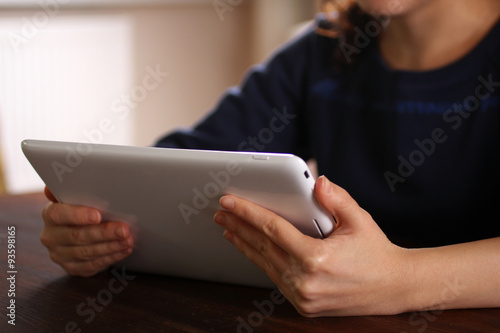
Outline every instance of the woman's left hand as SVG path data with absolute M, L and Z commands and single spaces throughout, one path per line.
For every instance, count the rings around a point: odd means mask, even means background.
M 338 225 L 332 234 L 326 239 L 316 239 L 303 234 L 287 221 L 270 211 L 250 202 L 234 196 L 227 195 L 221 198 L 220 203 L 224 210 L 219 210 L 214 217 L 215 222 L 225 228 L 224 236 L 239 250 L 268 275 L 287 299 L 292 303 L 301 315 L 308 317 L 382 314 L 395 314 L 409 310 L 408 298 L 411 273 L 411 260 L 407 260 L 408 250 L 397 246 L 390 242 L 369 214 L 359 206 L 347 192 L 324 177 L 320 177 L 316 184 L 315 193 L 319 203 L 337 219 Z

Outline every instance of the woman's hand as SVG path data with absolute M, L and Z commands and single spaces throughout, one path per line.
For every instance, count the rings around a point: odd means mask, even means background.
M 224 236 L 272 279 L 286 298 L 293 304 L 300 314 L 308 317 L 349 315 L 394 314 L 408 310 L 406 294 L 409 288 L 407 283 L 410 265 L 406 257 L 410 251 L 396 246 L 390 242 L 369 214 L 360 207 L 347 192 L 321 176 L 316 183 L 315 193 L 318 200 L 325 209 L 335 216 L 338 224 L 332 235 L 325 239 L 315 239 L 303 234 L 288 222 L 270 211 L 243 199 L 229 195 L 222 197 L 220 203 L 225 210 L 220 210 L 215 214 L 214 221 L 225 228 Z
M 132 253 L 133 240 L 129 228 L 125 223 L 117 222 L 111 222 L 101 223 L 102 217 L 99 210 L 87 207 L 73 206 L 59 203 L 47 187 L 45 193 L 50 202 L 44 209 L 42 214 L 45 225 L 40 237 L 42 244 L 48 248 L 51 259 L 57 263 L 71 275 L 87 277 L 91 276 L 124 259 Z

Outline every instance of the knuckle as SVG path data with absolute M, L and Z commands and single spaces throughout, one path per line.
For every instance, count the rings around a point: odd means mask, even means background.
M 317 307 L 311 302 L 305 301 L 301 301 L 294 305 L 298 313 L 304 317 L 311 318 L 316 317 L 319 315 L 319 311 Z
M 312 257 L 308 257 L 303 260 L 302 265 L 303 271 L 307 274 L 314 274 L 319 272 L 321 267 L 321 263 L 319 259 L 316 257 L 310 256 Z
M 291 270 L 284 271 L 281 277 L 282 282 L 289 288 L 294 292 L 296 291 L 297 287 L 300 282 L 300 279 L 294 271 L 293 267 Z
M 89 260 L 93 257 L 94 253 L 93 248 L 92 250 L 91 246 L 81 246 L 76 249 L 76 252 L 75 257 L 82 260 Z
M 276 225 L 273 220 L 265 220 L 262 224 L 262 231 L 268 236 L 274 235 L 276 232 Z
M 52 261 L 56 263 L 61 263 L 59 259 L 60 259 L 57 253 L 58 252 L 53 251 L 49 251 L 49 256 Z
M 104 257 L 100 257 L 92 261 L 90 266 L 91 268 L 94 272 L 98 272 L 104 269 L 110 265 L 111 263 L 111 261 L 109 256 L 102 256 Z
M 69 275 L 74 276 L 78 276 L 79 274 L 78 270 L 75 269 L 74 266 L 63 263 L 60 263 L 60 265 Z
M 316 242 L 315 247 L 313 251 L 306 251 L 307 253 L 303 254 L 300 261 L 302 269 L 302 272 L 310 276 L 314 276 L 317 274 L 323 273 L 329 269 L 325 266 L 325 262 L 331 262 L 330 255 L 331 249 L 326 246 L 323 242 Z
M 50 224 L 52 224 L 57 223 L 59 220 L 59 216 L 60 216 L 59 212 L 57 208 L 57 205 L 53 204 L 50 204 L 44 209 L 45 215 L 44 221 Z
M 46 229 L 43 229 L 40 235 L 40 240 L 43 245 L 48 248 L 52 245 L 52 241 Z
M 310 286 L 306 283 L 301 283 L 301 286 L 298 288 L 297 293 L 298 296 L 296 302 L 295 307 L 300 314 L 305 317 L 315 317 L 320 314 L 322 310 L 318 302 L 316 296 L 315 298 L 316 293 L 313 293 L 309 290 Z
M 69 233 L 69 237 L 70 241 L 74 244 L 83 244 L 84 240 L 83 230 L 82 229 L 77 227 L 72 227 Z
M 106 252 L 102 254 L 111 254 L 116 253 L 124 249 L 123 248 L 121 241 L 111 240 L 113 241 L 110 241 L 106 242 Z
M 274 266 L 270 263 L 271 262 L 265 261 L 262 266 L 261 268 L 264 273 L 269 276 L 274 270 Z
M 249 221 L 249 220 L 253 220 L 261 217 L 257 208 L 254 204 L 244 204 L 242 205 L 241 206 L 241 210 L 239 214 L 242 219 Z
M 258 252 L 265 256 L 267 256 L 268 253 L 269 255 L 271 245 L 268 239 L 262 239 L 258 242 L 257 247 Z
M 318 290 L 318 286 L 315 280 L 306 276 L 302 276 L 301 280 L 297 285 L 296 292 L 300 299 L 302 303 L 306 304 L 313 303 L 321 291 Z

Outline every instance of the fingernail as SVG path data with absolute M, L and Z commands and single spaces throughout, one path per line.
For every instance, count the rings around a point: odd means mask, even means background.
M 117 237 L 121 238 L 124 238 L 125 236 L 125 231 L 124 227 L 117 227 L 114 229 L 114 233 Z
M 225 230 L 223 233 L 223 237 L 229 241 L 232 241 L 233 239 L 233 233 L 228 230 Z
M 131 253 L 132 252 L 132 248 L 127 248 L 129 249 L 122 250 L 121 253 L 125 255 L 127 255 Z
M 220 212 L 217 212 L 214 216 L 214 220 L 218 225 L 222 226 L 226 226 L 227 218 L 224 213 Z
M 320 187 L 323 192 L 327 194 L 331 193 L 333 188 L 332 183 L 328 180 L 326 176 L 325 177 L 324 175 L 319 178 L 320 183 Z
M 99 223 L 100 221 L 100 215 L 98 211 L 93 210 L 89 210 L 87 213 L 87 219 L 90 223 L 95 224 Z
M 233 209 L 234 207 L 234 200 L 229 197 L 225 196 L 223 196 L 220 200 L 220 204 L 224 209 L 229 210 Z
M 119 242 L 120 247 L 125 248 L 127 248 L 131 246 L 131 242 L 130 239 L 124 239 Z

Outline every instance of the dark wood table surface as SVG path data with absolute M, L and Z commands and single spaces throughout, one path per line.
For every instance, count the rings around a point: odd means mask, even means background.
M 322 318 L 309 319 L 300 316 L 288 302 L 277 304 L 273 302 L 272 290 L 230 285 L 122 271 L 110 270 L 89 278 L 70 277 L 58 266 L 51 261 L 46 250 L 39 241 L 39 235 L 43 224 L 40 213 L 47 201 L 40 193 L 20 196 L 0 196 L 0 236 L 1 266 L 0 298 L 1 302 L 0 332 L 231 332 L 419 332 L 500 332 L 500 309 L 479 309 L 446 311 L 438 313 L 428 312 L 407 313 L 394 316 L 381 316 Z M 10 275 L 7 259 L 8 226 L 16 226 L 16 244 L 15 273 Z M 8 323 L 11 310 L 6 308 L 15 299 L 15 326 Z M 15 298 L 9 291 L 13 287 L 8 279 L 11 275 L 15 277 Z

